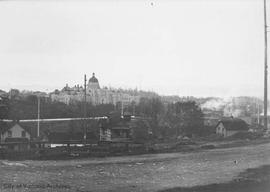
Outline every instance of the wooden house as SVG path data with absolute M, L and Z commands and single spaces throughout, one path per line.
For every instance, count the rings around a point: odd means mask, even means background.
M 30 149 L 30 145 L 31 135 L 30 131 L 24 127 L 18 122 L 14 122 L 11 124 L 7 124 L 7 126 L 2 128 L 1 131 L 1 144 L 5 143 L 7 147 L 8 145 L 8 148 L 17 151 L 24 151 Z
M 219 121 L 217 125 L 216 126 L 216 134 L 220 135 L 224 137 L 228 137 L 240 132 L 248 132 L 249 128 L 248 124 L 243 120 L 238 118 L 234 118 L 233 117 L 229 118 L 225 118 Z

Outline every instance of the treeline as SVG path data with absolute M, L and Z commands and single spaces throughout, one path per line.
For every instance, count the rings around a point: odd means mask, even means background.
M 203 114 L 199 106 L 193 101 L 187 101 L 165 104 L 158 98 L 150 98 L 152 99 L 145 98 L 141 98 L 140 102 L 136 107 L 136 111 L 140 116 L 144 116 L 149 118 L 150 123 L 154 136 L 163 138 L 165 137 L 169 138 L 181 136 L 185 135 L 189 137 L 193 135 L 202 135 L 206 134 L 203 124 Z
M 163 102 L 160 97 L 155 97 L 151 98 L 141 98 L 139 104 L 132 103 L 128 106 L 125 106 L 123 111 L 130 114 L 143 117 L 148 120 L 153 136 L 158 137 L 176 137 L 182 135 L 189 135 L 195 134 L 200 135 L 204 134 L 203 123 L 203 114 L 199 106 L 193 101 L 186 101 L 167 104 Z M 36 96 L 32 95 L 24 98 L 16 99 L 2 99 L 0 113 L 2 119 L 37 119 L 38 101 Z M 84 102 L 79 102 L 68 105 L 60 102 L 53 102 L 49 99 L 45 98 L 40 98 L 40 118 L 44 119 L 49 118 L 69 118 L 84 117 Z M 92 105 L 91 103 L 87 103 L 86 108 L 86 115 L 91 117 L 104 116 L 109 115 L 112 111 L 121 113 L 122 107 L 121 103 L 117 103 L 116 105 L 110 104 Z
M 51 118 L 69 118 L 84 117 L 84 104 L 81 102 L 74 103 L 69 105 L 61 102 L 53 102 L 49 99 L 45 98 L 40 98 L 40 118 L 44 119 Z M 11 99 L 7 102 L 8 110 L 8 119 L 36 119 L 38 111 L 38 100 L 36 96 L 29 96 L 22 99 Z M 87 102 L 86 108 L 86 112 L 87 116 L 103 116 L 108 114 L 109 112 L 114 110 L 115 106 L 111 104 L 104 104 L 95 106 Z

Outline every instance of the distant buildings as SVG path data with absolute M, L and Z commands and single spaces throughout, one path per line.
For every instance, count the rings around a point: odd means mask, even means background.
M 130 104 L 133 102 L 138 103 L 140 99 L 140 95 L 139 92 L 134 91 L 127 92 L 129 91 L 124 91 L 113 89 L 104 88 L 100 88 L 99 82 L 97 78 L 95 77 L 95 73 L 93 73 L 91 78 L 89 80 L 87 85 L 86 96 L 86 102 L 90 102 L 94 105 L 103 104 L 112 104 L 116 105 L 119 101 L 120 102 L 124 104 Z M 84 89 L 82 86 L 76 85 L 73 87 L 69 87 L 68 84 L 60 91 L 57 90 L 50 94 L 51 100 L 54 101 L 62 102 L 68 104 L 79 101 L 83 101 L 84 99 Z

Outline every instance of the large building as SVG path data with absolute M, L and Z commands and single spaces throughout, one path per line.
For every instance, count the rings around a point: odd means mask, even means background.
M 126 91 L 122 91 L 118 89 L 114 89 L 102 88 L 100 87 L 98 79 L 95 77 L 95 73 L 93 73 L 91 78 L 89 80 L 87 85 L 86 94 L 86 102 L 90 102 L 94 105 L 103 104 L 112 104 L 116 105 L 119 101 L 120 102 L 124 104 L 129 104 L 133 102 L 138 103 L 140 98 L 139 94 L 133 93 L 129 93 Z M 83 101 L 84 99 L 84 89 L 83 87 L 79 85 L 75 85 L 74 87 L 69 87 L 67 83 L 66 86 L 60 91 L 57 90 L 50 94 L 52 101 L 56 101 L 63 102 L 67 104 L 68 104 L 79 101 Z

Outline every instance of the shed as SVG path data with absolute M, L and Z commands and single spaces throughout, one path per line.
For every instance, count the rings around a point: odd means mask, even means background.
M 216 126 L 216 134 L 221 135 L 224 137 L 228 137 L 240 132 L 248 132 L 249 128 L 248 124 L 243 120 L 238 118 L 234 118 L 232 117 L 230 118 L 224 118 L 220 120 Z

